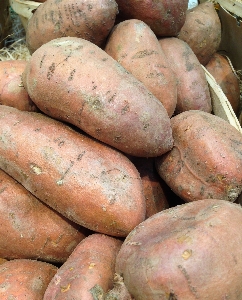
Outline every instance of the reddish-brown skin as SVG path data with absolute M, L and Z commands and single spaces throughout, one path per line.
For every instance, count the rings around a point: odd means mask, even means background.
M 123 243 L 116 260 L 116 272 L 123 277 L 125 285 L 135 300 L 209 300 L 214 299 L 218 300 L 227 299 L 234 300 L 241 299 L 242 291 L 242 233 L 239 229 L 242 225 L 242 207 L 236 204 L 221 200 L 204 199 L 165 210 L 151 217 L 140 224 L 130 233 Z
M 42 45 L 56 38 L 72 36 L 73 37 L 84 38 L 99 46 L 101 46 L 105 41 L 115 22 L 116 15 L 118 12 L 117 3 L 113 0 L 52 0 L 48 0 L 39 6 L 30 19 L 27 26 L 26 35 L 26 40 L 30 53 L 32 53 Z
M 171 119 L 174 139 L 174 146 L 172 150 L 156 159 L 156 165 L 158 172 L 163 179 L 177 195 L 185 201 L 195 201 L 199 199 L 205 199 L 209 198 L 220 199 L 231 201 L 235 201 L 242 190 L 242 172 L 240 171 L 242 167 L 242 136 L 240 132 L 230 124 L 217 116 L 197 110 L 191 110 L 179 114 Z
M 152 157 L 163 154 L 172 148 L 173 142 L 170 119 L 165 108 L 160 102 L 145 86 L 108 54 L 100 48 L 86 40 L 72 37 L 57 39 L 47 43 L 33 53 L 23 75 L 23 82 L 31 98 L 42 112 L 54 118 L 73 124 L 95 138 L 127 154 L 135 156 Z
M 121 246 L 122 242 L 119 240 L 109 236 L 100 234 L 92 234 L 86 238 L 77 246 L 68 259 L 58 270 L 55 276 L 54 276 L 45 292 L 43 300 L 58 300 L 65 299 L 78 300 L 83 299 L 87 300 L 100 299 L 109 290 L 113 287 L 113 282 L 116 257 Z
M 124 21 L 116 25 L 109 36 L 108 40 L 105 47 L 105 51 L 123 66 L 127 70 L 131 73 L 146 86 L 151 93 L 163 104 L 169 116 L 172 116 L 176 107 L 177 101 L 177 83 L 176 78 L 159 44 L 159 41 L 150 27 L 140 20 L 133 19 L 131 20 Z
M 215 79 L 216 81 L 220 86 L 230 103 L 237 117 L 240 111 L 240 89 L 239 80 L 237 76 L 233 70 L 232 71 L 231 65 L 229 62 L 228 58 L 218 53 L 214 53 L 214 54 L 206 66 L 206 68 Z
M 0 168 L 18 181 L 35 196 L 71 220 L 94 231 L 116 236 L 125 236 L 138 224 L 145 219 L 145 202 L 141 179 L 137 170 L 130 160 L 121 153 L 72 129 L 64 124 L 38 113 L 23 112 L 7 106 L 0 106 Z
M 14 260 L 8 261 L 0 265 L 0 299 L 3 300 L 17 299 L 20 300 L 43 300 L 43 297 L 49 283 L 53 277 L 56 273 L 58 269 L 57 267 L 51 264 L 40 261 L 24 259 L 16 259 Z
M 115 0 L 118 4 L 119 12 L 120 16 L 124 19 L 138 19 L 145 22 L 154 32 L 158 36 L 176 36 L 179 32 L 185 21 L 186 16 L 186 12 L 188 5 L 188 0 L 124 0 Z
M 44 260 L 44 261 L 64 263 L 77 245 L 88 234 L 83 229 L 57 213 L 45 205 L 37 199 L 21 185 L 0 169 L 0 212 L 1 216 L 0 225 L 0 257 L 10 259 L 23 258 Z
M 218 50 L 221 40 L 221 23 L 217 13 L 212 2 L 207 1 L 187 11 L 186 20 L 177 37 L 186 42 L 190 46 L 197 57 L 201 64 L 205 66 L 208 62 L 214 53 Z
M 27 64 L 27 61 L 21 60 L 11 60 L 7 61 L 0 61 L 0 105 L 6 105 L 17 108 L 24 111 L 38 111 L 38 109 L 29 96 L 23 85 L 22 80 L 22 74 Z
M 135 157 L 131 158 L 132 163 L 133 162 L 140 174 L 143 186 L 144 193 L 146 201 L 146 219 L 152 215 L 169 207 L 168 200 L 167 186 L 164 182 L 160 177 L 156 171 L 153 158 L 142 158 Z
M 123 279 L 119 274 L 115 273 L 114 278 L 114 284 L 113 282 L 114 287 L 105 295 L 105 300 L 134 300 L 134 299 L 130 294 L 127 289 L 123 281 Z
M 211 99 L 208 85 L 204 71 L 198 59 L 190 47 L 187 43 L 175 37 L 159 39 L 159 42 L 163 51 L 164 52 L 177 79 L 178 84 L 177 87 L 177 104 L 176 108 L 175 113 L 176 114 L 189 110 L 201 110 L 207 112 L 211 112 L 212 108 Z

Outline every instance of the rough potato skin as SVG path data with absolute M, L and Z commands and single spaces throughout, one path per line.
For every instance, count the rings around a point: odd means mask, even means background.
M 56 38 L 63 37 L 72 36 L 86 39 L 99 46 L 101 46 L 105 41 L 114 24 L 117 12 L 118 14 L 117 3 L 113 0 L 50 0 L 46 1 L 38 7 L 28 22 L 26 33 L 26 43 L 31 54 L 42 45 Z
M 221 40 L 221 23 L 217 13 L 212 2 L 207 1 L 187 11 L 186 18 L 185 22 L 180 31 L 177 37 L 184 41 L 190 46 L 197 57 L 201 64 L 205 66 L 208 62 L 213 54 L 218 50 Z
M 64 298 L 67 299 L 77 300 L 82 299 L 88 300 L 99 299 L 103 299 L 104 294 L 113 287 L 113 281 L 116 257 L 121 246 L 122 242 L 119 240 L 109 236 L 100 234 L 92 234 L 79 243 L 68 259 L 58 270 L 45 292 L 43 300 L 59 300 Z
M 145 85 L 154 96 L 162 103 L 170 117 L 173 115 L 177 102 L 177 82 L 175 77 L 166 57 L 161 48 L 158 40 L 154 33 L 147 24 L 139 20 L 133 19 L 131 20 L 124 21 L 116 25 L 110 34 L 104 50 Z
M 194 53 L 189 45 L 185 42 L 175 37 L 165 38 L 159 39 L 159 42 L 163 51 L 166 56 L 173 71 L 176 76 L 178 84 L 177 85 L 177 103 L 175 113 L 176 114 L 189 110 L 200 110 L 211 113 L 212 109 L 211 99 L 208 85 L 204 71 L 198 59 Z
M 53 277 L 56 273 L 58 269 L 57 267 L 51 264 L 40 261 L 35 260 L 23 259 L 17 259 L 8 261 L 0 265 L 0 286 L 2 287 L 0 290 L 0 296 L 1 300 L 11 300 L 9 299 L 27 300 L 31 299 L 38 300 L 43 300 L 44 293 L 49 283 Z
M 186 12 L 188 5 L 188 0 L 124 0 L 116 0 L 117 4 L 118 2 L 119 13 L 122 19 L 138 19 L 144 21 L 152 30 L 157 36 L 176 36 L 179 32 L 185 21 L 186 16 Z
M 123 279 L 126 287 L 135 300 L 168 300 L 172 299 L 187 300 L 216 300 L 227 299 L 234 300 L 241 299 L 242 291 L 241 281 L 242 277 L 242 232 L 237 229 L 242 227 L 242 209 L 240 205 L 221 200 L 205 199 L 174 207 L 160 212 L 141 223 L 127 236 L 118 254 L 116 261 L 116 271 Z
M 0 257 L 8 259 L 36 259 L 56 263 L 64 263 L 74 249 L 81 240 L 86 237 L 87 232 L 78 226 L 51 209 L 36 198 L 21 185 L 6 173 L 0 169 L 0 212 L 1 216 L 0 227 Z
M 127 154 L 146 157 L 161 155 L 172 148 L 173 142 L 170 119 L 164 107 L 156 97 L 138 80 L 102 49 L 87 40 L 72 37 L 56 39 L 44 45 L 34 52 L 23 74 L 23 83 L 31 98 L 41 111 L 54 118 L 73 124 L 95 138 Z
M 72 129 L 63 123 L 50 118 L 40 113 L 23 112 L 7 106 L 0 106 L 0 168 L 19 182 L 28 190 L 39 199 L 69 219 L 85 227 L 98 232 L 116 236 L 125 236 L 138 224 L 145 219 L 145 202 L 141 180 L 138 171 L 128 158 L 116 150 L 111 148 Z
M 239 80 L 236 74 L 232 69 L 230 64 L 228 58 L 218 53 L 214 53 L 213 55 L 206 66 L 206 68 L 220 86 L 230 103 L 237 117 L 240 111 L 240 87 Z
M 27 62 L 23 60 L 10 60 L 6 61 L 0 61 L 0 105 L 6 105 L 17 108 L 24 111 L 38 111 L 37 107 L 30 98 L 22 83 L 22 74 L 25 69 Z
M 230 124 L 217 116 L 198 110 L 191 110 L 179 114 L 171 119 L 174 141 L 174 146 L 172 150 L 156 159 L 156 167 L 160 175 L 163 179 L 178 196 L 187 202 L 210 198 L 232 201 L 236 200 L 242 190 L 242 175 L 241 171 L 242 165 L 242 136 L 240 132 Z

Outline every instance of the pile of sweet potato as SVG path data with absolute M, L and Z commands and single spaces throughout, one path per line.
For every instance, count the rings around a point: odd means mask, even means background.
M 29 20 L 26 32 L 26 39 L 31 55 L 30 61 L 14 60 L 0 63 L 0 209 L 1 213 L 0 242 L 0 299 L 131 300 L 151 300 L 242 299 L 242 234 L 240 228 L 242 224 L 242 207 L 237 203 L 242 190 L 242 134 L 230 124 L 213 113 L 211 94 L 202 65 L 206 67 L 218 81 L 238 115 L 239 109 L 239 83 L 227 60 L 217 52 L 221 38 L 221 24 L 213 3 L 208 1 L 188 10 L 188 0 L 138 0 L 101 0 L 97 1 L 71 0 L 41 0 L 41 4 Z M 227 82 L 221 74 L 228 74 Z

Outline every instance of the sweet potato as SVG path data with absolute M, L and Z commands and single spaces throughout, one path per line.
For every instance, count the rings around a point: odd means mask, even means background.
M 140 20 L 133 19 L 131 20 L 124 21 L 116 25 L 110 34 L 104 50 L 145 85 L 154 96 L 162 103 L 170 117 L 173 115 L 177 102 L 177 84 L 176 79 L 166 57 L 163 52 L 159 44 L 159 41 L 150 27 Z
M 22 83 L 22 74 L 26 66 L 27 62 L 23 60 L 9 60 L 5 61 L 0 61 L 0 104 L 15 107 L 21 110 L 28 111 L 38 111 L 36 106 L 30 98 Z
M 156 165 L 158 172 L 163 179 L 177 195 L 185 201 L 195 201 L 199 199 L 205 199 L 209 198 L 220 199 L 231 201 L 235 201 L 242 190 L 242 175 L 241 171 L 242 165 L 242 136 L 240 132 L 230 124 L 219 117 L 199 110 L 191 110 L 179 114 L 171 119 L 174 141 L 174 146 L 172 150 L 156 159 Z
M 242 246 L 242 233 L 240 229 L 242 225 L 242 209 L 239 205 L 222 200 L 204 199 L 165 210 L 151 217 L 140 224 L 128 235 L 121 247 L 116 260 L 116 272 L 123 277 L 124 283 L 128 290 L 135 300 L 168 300 L 222 299 L 241 299 L 242 291 Z
M 23 82 L 31 98 L 41 111 L 54 118 L 73 124 L 95 138 L 130 155 L 147 157 L 160 155 L 171 149 L 173 142 L 169 116 L 163 105 L 159 101 L 146 87 L 103 50 L 85 39 L 70 37 L 57 39 L 47 43 L 34 52 L 23 74 Z
M 236 74 L 228 57 L 225 56 L 218 53 L 214 53 L 213 55 L 206 66 L 206 68 L 209 72 L 215 79 L 216 81 L 219 85 L 229 101 L 237 117 L 240 111 L 240 84 L 238 76 Z
M 114 287 L 110 290 L 109 290 L 107 294 L 105 295 L 104 300 L 132 300 L 134 299 L 130 294 L 127 289 L 123 281 L 123 279 L 119 274 L 115 273 L 114 278 L 114 284 L 113 282 Z
M 141 180 L 138 171 L 128 158 L 116 150 L 76 131 L 61 122 L 52 119 L 40 113 L 26 112 L 2 105 L 0 109 L 0 168 L 14 178 L 39 199 L 69 219 L 85 227 L 95 231 L 111 235 L 124 236 L 145 218 L 145 202 Z
M 145 22 L 152 30 L 157 36 L 176 36 L 179 32 L 181 28 L 184 24 L 186 16 L 186 12 L 188 5 L 188 0 L 172 0 L 174 1 L 166 0 L 116 0 L 119 10 L 119 14 L 123 20 L 128 19 L 138 19 Z
M 1 216 L 0 237 L 0 257 L 10 259 L 28 258 L 29 259 L 38 259 L 55 263 L 64 263 L 77 245 L 88 233 L 83 229 L 57 213 L 37 199 L 21 185 L 0 169 L 0 212 Z
M 191 9 L 187 11 L 186 18 L 185 22 L 180 31 L 177 37 L 186 42 L 190 46 L 200 62 L 202 64 L 205 66 L 211 58 L 214 53 L 218 50 L 221 40 L 221 23 L 217 13 L 212 2 L 206 1 Z
M 75 300 L 84 299 L 86 300 L 101 299 L 107 291 L 113 287 L 113 281 L 116 257 L 119 250 L 122 244 L 120 240 L 101 234 L 92 234 L 83 240 L 74 250 L 66 262 L 60 267 L 55 275 L 52 279 L 44 295 L 43 300 L 62 299 L 70 299 Z
M 32 53 L 42 45 L 56 38 L 63 37 L 72 36 L 86 39 L 99 46 L 101 46 L 105 41 L 114 24 L 117 12 L 118 14 L 117 4 L 115 0 L 91 0 L 87 1 L 83 0 L 48 0 L 39 6 L 30 19 L 27 26 L 26 35 L 26 40 L 29 51 Z
M 146 201 L 146 219 L 152 215 L 169 207 L 168 201 L 170 194 L 168 190 L 168 187 L 164 181 L 160 177 L 155 168 L 154 158 L 146 158 L 132 157 L 131 160 L 134 164 L 139 172 L 142 182 L 145 197 Z
M 29 299 L 38 300 L 43 300 L 43 296 L 46 289 L 49 283 L 53 277 L 56 273 L 58 268 L 51 264 L 40 261 L 24 259 L 17 259 L 8 261 L 0 265 L 0 296 L 1 300 L 8 300 L 12 299 L 25 300 Z
M 177 103 L 175 113 L 176 114 L 189 110 L 201 110 L 207 112 L 211 112 L 212 108 L 211 99 L 208 85 L 203 68 L 202 67 L 196 56 L 190 47 L 187 43 L 175 37 L 159 39 L 159 42 L 163 51 L 165 54 L 173 71 L 176 76 L 178 84 L 177 87 Z

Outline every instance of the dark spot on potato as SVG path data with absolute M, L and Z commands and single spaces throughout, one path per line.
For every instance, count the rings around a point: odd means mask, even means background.
M 168 300 L 178 300 L 174 293 L 170 293 Z
M 154 54 L 158 54 L 158 52 L 153 50 L 142 50 L 144 51 L 140 51 L 135 54 L 132 58 L 133 59 L 139 58 L 143 58 L 147 56 L 153 55 Z
M 116 93 L 114 93 L 108 100 L 109 103 L 113 101 L 116 95 Z M 108 92 L 110 92 L 109 90 Z
M 85 151 L 84 151 L 78 155 L 77 160 L 80 161 L 84 155 L 85 153 Z
M 76 69 L 73 69 L 71 72 L 69 77 L 68 80 L 69 81 L 73 80 L 74 75 L 76 71 Z
M 50 80 L 53 75 L 55 71 L 55 64 L 54 61 L 48 69 L 49 71 L 47 73 L 47 79 Z
M 0 194 L 4 192 L 5 191 L 7 187 L 3 187 L 5 188 L 0 189 Z
M 45 59 L 46 55 L 45 53 L 41 59 L 40 64 L 40 69 L 42 67 L 44 59 Z
M 121 142 L 122 138 L 121 135 L 118 135 L 114 137 L 114 142 L 118 143 Z
M 128 102 L 126 102 L 124 107 L 122 108 L 121 113 L 123 115 L 130 110 L 130 107 Z

